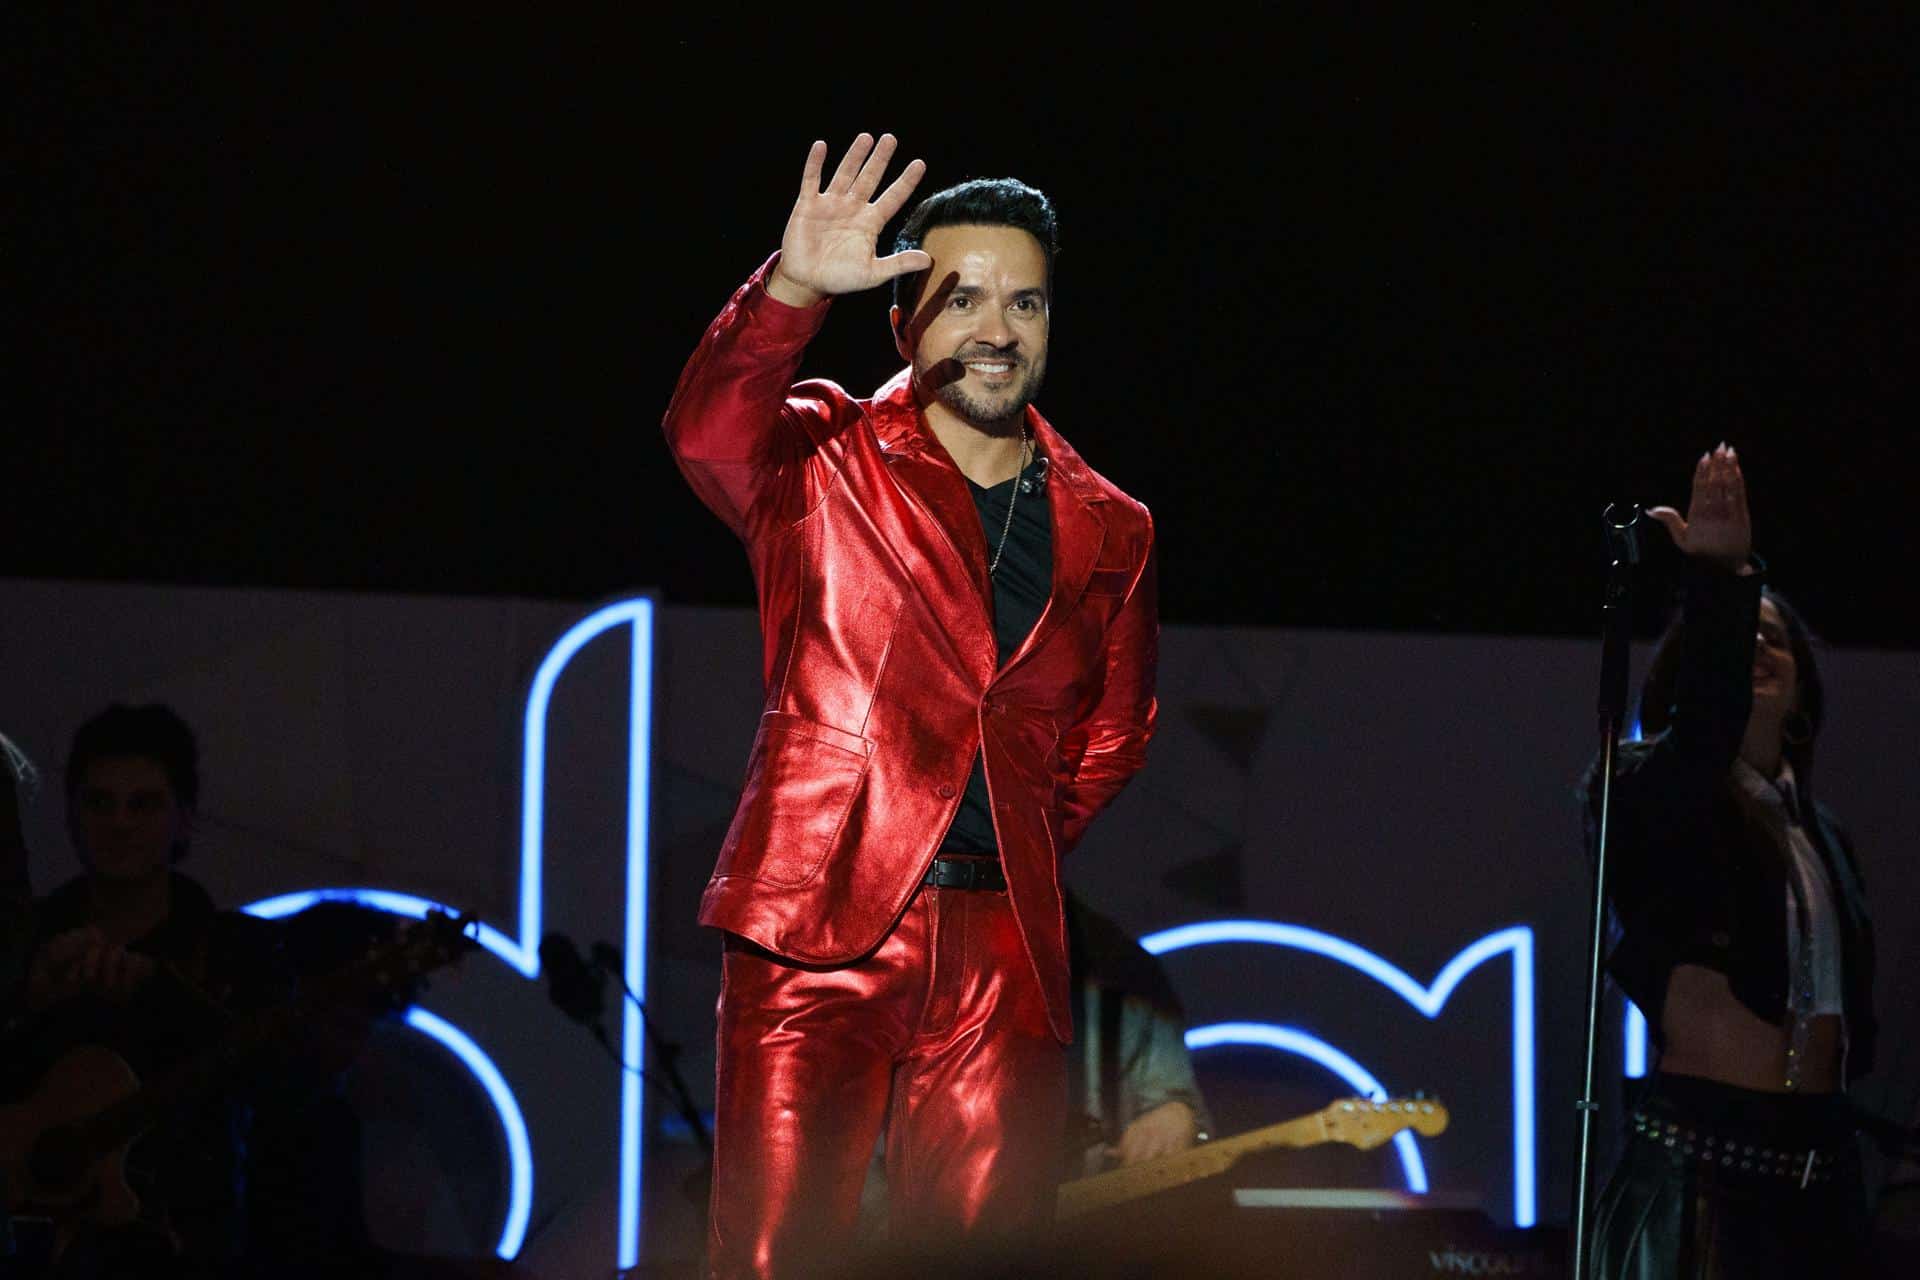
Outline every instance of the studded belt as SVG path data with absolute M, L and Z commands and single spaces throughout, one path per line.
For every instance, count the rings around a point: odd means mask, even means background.
M 1839 1148 L 1789 1148 L 1769 1146 L 1714 1134 L 1696 1125 L 1668 1120 L 1638 1109 L 1631 1114 L 1631 1136 L 1637 1140 L 1664 1147 L 1678 1160 L 1697 1164 L 1713 1172 L 1787 1183 L 1802 1189 L 1832 1181 L 1841 1152 Z

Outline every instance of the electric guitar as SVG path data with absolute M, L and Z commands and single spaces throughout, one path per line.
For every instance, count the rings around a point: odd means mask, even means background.
M 161 1117 L 256 1069 L 269 1050 L 299 1043 L 295 1035 L 303 1022 L 327 1007 L 403 990 L 414 980 L 455 962 L 479 944 L 466 935 L 467 919 L 436 912 L 417 922 L 408 922 L 391 941 L 373 946 L 359 961 L 323 978 L 306 981 L 298 999 L 262 1011 L 237 1024 L 211 1047 L 144 1086 L 124 1060 L 107 1049 L 87 1045 L 67 1052 L 45 1073 L 34 1093 L 21 1103 L 0 1107 L 0 1187 L 6 1213 L 18 1219 L 50 1219 L 56 1227 L 56 1257 L 78 1223 L 121 1226 L 137 1220 L 141 1204 L 126 1178 L 127 1148 Z
M 1205 1143 L 1188 1150 L 1065 1183 L 1058 1190 L 1056 1217 L 1064 1220 L 1101 1210 L 1225 1172 L 1243 1156 L 1269 1149 L 1298 1149 L 1337 1141 L 1367 1151 L 1384 1143 L 1408 1128 L 1430 1138 L 1444 1132 L 1450 1120 L 1444 1105 L 1426 1099 L 1375 1101 L 1351 1097 L 1328 1106 L 1322 1111 L 1225 1139 Z

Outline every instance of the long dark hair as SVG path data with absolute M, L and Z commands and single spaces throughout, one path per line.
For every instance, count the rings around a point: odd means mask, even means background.
M 1814 636 L 1802 616 L 1781 593 L 1763 588 L 1762 598 L 1772 603 L 1782 619 L 1796 668 L 1796 700 L 1794 713 L 1803 718 L 1806 732 L 1783 743 L 1783 754 L 1793 769 L 1796 787 L 1802 796 L 1810 796 L 1814 769 L 1815 748 L 1824 718 L 1824 689 L 1816 660 Z M 1677 615 L 1662 637 L 1649 664 L 1640 695 L 1638 711 L 1642 736 L 1651 738 L 1665 731 L 1671 722 L 1682 637 L 1682 621 Z

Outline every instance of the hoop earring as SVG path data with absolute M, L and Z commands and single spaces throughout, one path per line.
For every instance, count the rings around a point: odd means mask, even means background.
M 1796 746 L 1805 745 L 1813 736 L 1813 726 L 1808 716 L 1802 711 L 1794 710 L 1785 717 L 1782 723 L 1782 734 L 1784 742 Z

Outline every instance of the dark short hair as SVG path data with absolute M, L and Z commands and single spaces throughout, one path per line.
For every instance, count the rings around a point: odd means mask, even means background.
M 199 791 L 198 750 L 195 735 L 183 719 L 167 705 L 155 703 L 137 706 L 116 703 L 87 721 L 76 731 L 69 750 L 65 774 L 65 788 L 69 802 L 73 799 L 89 767 L 100 758 L 135 757 L 153 760 L 164 769 L 177 802 L 185 809 L 196 808 Z
M 916 205 L 894 237 L 893 253 L 922 248 L 927 234 L 938 227 L 963 225 L 1008 226 L 1028 232 L 1039 243 L 1045 259 L 1048 294 L 1052 293 L 1053 265 L 1059 248 L 1055 210 L 1044 193 L 1014 178 L 970 180 L 927 196 Z M 920 297 L 927 271 L 894 277 L 894 304 L 905 310 Z

